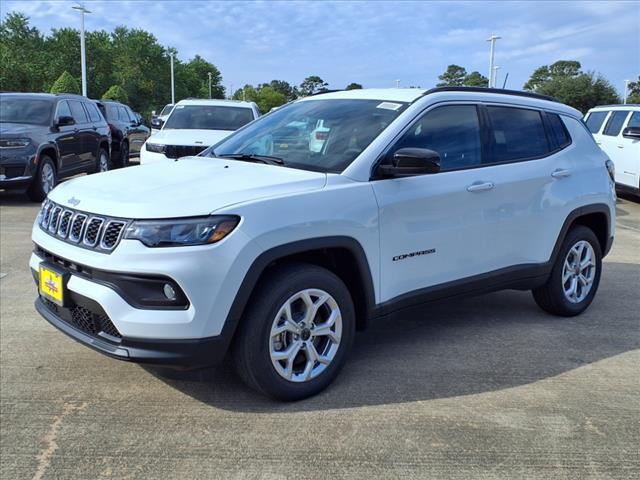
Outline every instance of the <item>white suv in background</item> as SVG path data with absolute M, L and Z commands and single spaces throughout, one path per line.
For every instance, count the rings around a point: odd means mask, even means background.
M 589 110 L 585 118 L 586 125 L 593 135 L 597 143 L 613 162 L 615 166 L 615 178 L 617 186 L 622 190 L 628 190 L 640 196 L 640 104 L 635 104 L 599 106 Z
M 438 88 L 341 91 L 303 98 L 266 115 L 196 157 L 74 179 L 52 190 L 34 224 L 31 237 L 36 246 L 29 263 L 40 292 L 35 307 L 46 320 L 79 342 L 119 360 L 196 367 L 221 361 L 229 350 L 240 375 L 252 388 L 276 398 L 294 400 L 318 393 L 335 378 L 348 356 L 357 328 L 364 328 L 370 319 L 435 300 L 505 289 L 532 290 L 535 301 L 544 311 L 563 316 L 579 315 L 594 299 L 600 280 L 602 260 L 612 246 L 615 221 L 615 197 L 612 163 L 596 145 L 577 110 L 535 94 L 483 88 Z M 318 153 L 301 132 L 314 130 L 320 121 L 331 127 Z
M 152 135 L 143 146 L 140 153 L 140 163 L 144 164 L 159 161 L 175 160 L 182 157 L 196 155 L 210 146 L 215 144 L 236 130 L 257 118 L 259 113 L 256 103 L 227 100 L 215 100 L 189 99 L 178 102 L 171 111 L 160 131 Z

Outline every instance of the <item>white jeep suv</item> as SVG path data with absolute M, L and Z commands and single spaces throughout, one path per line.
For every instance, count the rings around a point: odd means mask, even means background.
M 172 109 L 163 125 L 161 130 L 153 134 L 142 147 L 140 153 L 140 163 L 144 164 L 153 162 L 174 160 L 182 157 L 196 155 L 228 136 L 234 131 L 259 117 L 259 111 L 255 103 L 229 100 L 188 99 L 178 102 Z
M 619 189 L 629 191 L 640 196 L 640 104 L 625 104 L 617 105 L 599 106 L 589 110 L 585 118 L 586 125 L 594 136 L 596 142 L 613 162 L 615 166 L 615 180 Z
M 241 377 L 255 389 L 278 399 L 298 399 L 320 392 L 335 378 L 347 358 L 357 328 L 364 328 L 370 319 L 434 300 L 504 289 L 532 290 L 535 301 L 549 313 L 567 316 L 580 314 L 592 301 L 599 285 L 602 259 L 613 245 L 615 200 L 612 164 L 597 146 L 577 111 L 548 98 L 522 92 L 468 88 L 348 90 L 304 98 L 260 118 L 197 157 L 75 179 L 58 186 L 45 202 L 31 233 L 36 246 L 29 263 L 40 292 L 35 307 L 46 320 L 79 342 L 120 360 L 186 367 L 209 365 L 221 360 L 229 349 Z M 311 150 L 308 137 L 320 121 L 330 126 L 320 151 Z

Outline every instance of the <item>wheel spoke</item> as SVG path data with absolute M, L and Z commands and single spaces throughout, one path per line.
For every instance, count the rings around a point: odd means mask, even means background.
M 320 326 L 315 328 L 313 332 L 313 336 L 316 337 L 326 336 L 334 343 L 339 343 L 339 338 L 335 331 L 332 330 L 332 326 L 324 324 Z
M 271 334 L 273 338 L 273 336 L 278 335 L 285 332 L 300 333 L 300 326 L 293 320 L 291 310 L 291 304 L 287 303 L 284 308 L 282 314 L 284 314 L 284 323 L 277 326 L 273 329 Z M 282 315 L 279 317 L 282 318 Z

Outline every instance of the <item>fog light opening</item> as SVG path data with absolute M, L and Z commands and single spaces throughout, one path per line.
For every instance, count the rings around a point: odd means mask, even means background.
M 175 301 L 177 297 L 176 291 L 175 290 L 170 284 L 166 283 L 163 287 L 163 292 L 165 296 L 168 300 Z

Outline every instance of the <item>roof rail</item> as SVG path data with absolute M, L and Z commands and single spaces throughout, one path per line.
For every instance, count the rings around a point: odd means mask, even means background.
M 344 91 L 344 89 L 327 89 L 323 90 L 309 94 L 308 96 L 314 96 L 327 93 L 332 93 L 337 92 Z
M 437 87 L 427 90 L 422 96 L 440 92 L 466 92 L 493 93 L 499 94 L 519 96 L 533 98 L 555 102 L 560 102 L 555 98 L 553 97 L 532 92 L 513 90 L 495 88 L 479 87 L 457 86 L 446 86 L 442 87 Z
M 640 103 L 625 103 L 627 104 L 619 103 L 621 104 L 616 104 L 598 105 L 591 108 L 598 108 L 617 107 L 640 107 Z

